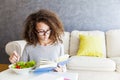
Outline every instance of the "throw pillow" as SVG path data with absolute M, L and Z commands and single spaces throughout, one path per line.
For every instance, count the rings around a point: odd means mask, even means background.
M 103 50 L 102 45 L 103 47 L 102 42 L 103 44 L 103 40 L 101 36 L 97 36 L 83 35 L 81 33 L 80 38 L 80 43 L 79 48 L 77 54 L 79 56 L 88 56 L 101 57 L 103 56 L 103 51 L 102 53 Z

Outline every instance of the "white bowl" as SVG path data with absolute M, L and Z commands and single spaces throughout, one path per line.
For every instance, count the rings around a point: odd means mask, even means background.
M 11 64 L 10 66 L 9 64 L 9 69 L 13 71 L 18 74 L 29 74 L 29 73 L 32 69 L 34 67 L 20 69 L 14 68 L 11 67 L 15 64 Z

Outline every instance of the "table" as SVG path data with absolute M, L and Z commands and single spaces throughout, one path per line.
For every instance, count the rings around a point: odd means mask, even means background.
M 78 80 L 78 73 L 74 73 L 64 72 L 50 72 L 42 74 L 34 74 L 32 73 L 24 75 L 20 74 L 16 74 L 16 73 L 9 69 L 5 70 L 1 72 L 0 73 L 0 80 Z
M 8 65 L 10 64 L 0 64 L 0 72 L 4 70 L 8 69 Z

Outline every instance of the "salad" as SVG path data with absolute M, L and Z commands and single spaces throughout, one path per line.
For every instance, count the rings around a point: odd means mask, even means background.
M 25 68 L 29 68 L 35 66 L 36 62 L 34 61 L 29 61 L 27 62 L 21 61 L 18 62 L 12 65 L 12 68 L 21 69 Z

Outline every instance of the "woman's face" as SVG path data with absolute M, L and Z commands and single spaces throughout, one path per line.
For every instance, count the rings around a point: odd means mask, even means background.
M 37 35 L 39 40 L 45 41 L 48 40 L 51 32 L 50 27 L 43 22 L 38 22 L 36 25 Z

